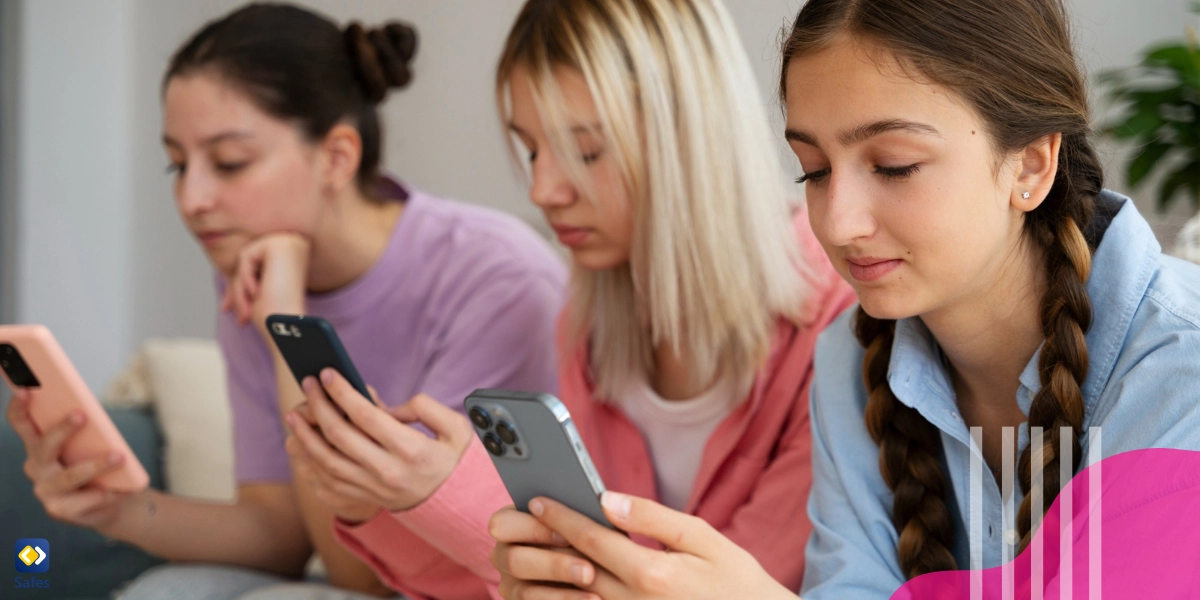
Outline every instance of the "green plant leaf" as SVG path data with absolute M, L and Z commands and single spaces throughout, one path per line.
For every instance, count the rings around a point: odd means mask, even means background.
M 1179 104 L 1184 102 L 1183 89 L 1178 85 L 1163 89 L 1126 89 L 1126 96 L 1139 110 L 1151 111 L 1159 115 L 1159 107 L 1163 105 Z
M 1178 74 L 1182 82 L 1194 87 L 1200 86 L 1200 55 L 1195 51 L 1183 45 L 1173 44 L 1159 47 L 1149 52 L 1143 60 L 1143 67 L 1168 67 Z
M 1137 187 L 1152 170 L 1162 157 L 1174 147 L 1169 144 L 1158 142 L 1148 144 L 1130 161 L 1127 171 L 1127 182 L 1130 187 Z
M 1106 128 L 1106 132 L 1120 140 L 1124 140 L 1152 134 L 1163 125 L 1164 121 L 1158 113 L 1158 106 L 1151 108 L 1144 108 L 1132 107 L 1127 113 L 1124 121 Z
M 1110 91 L 1122 92 L 1126 82 L 1130 77 L 1131 68 L 1120 68 L 1101 71 L 1095 75 L 1094 82 L 1097 87 L 1104 88 L 1112 88 Z
M 1186 183 L 1188 174 L 1185 167 L 1175 171 L 1165 178 L 1158 189 L 1157 207 L 1160 211 L 1164 210 L 1171 200 L 1182 186 Z
M 1192 202 L 1200 210 L 1200 204 L 1197 200 L 1195 190 L 1200 189 L 1200 163 L 1192 161 L 1183 165 L 1171 173 L 1164 179 L 1158 191 L 1157 207 L 1159 211 L 1164 211 L 1182 188 L 1186 188 L 1192 192 Z

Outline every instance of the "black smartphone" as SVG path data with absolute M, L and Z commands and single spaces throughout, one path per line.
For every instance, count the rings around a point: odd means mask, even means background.
M 373 402 L 370 394 L 331 324 L 321 317 L 300 315 L 272 314 L 266 318 L 267 327 L 277 347 L 299 384 L 308 376 L 318 377 L 323 368 L 332 368 L 342 375 L 359 393 Z
M 565 405 L 551 394 L 489 389 L 478 389 L 466 398 L 464 403 L 476 432 L 482 441 L 517 508 L 527 513 L 529 501 L 538 496 L 552 498 L 610 528 L 614 528 L 604 514 L 599 498 L 605 488 L 575 427 Z

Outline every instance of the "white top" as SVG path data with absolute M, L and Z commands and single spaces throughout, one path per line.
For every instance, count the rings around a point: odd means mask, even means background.
M 684 400 L 664 400 L 644 379 L 635 380 L 620 397 L 619 404 L 629 418 L 640 430 L 646 439 L 655 469 L 659 498 L 663 504 L 676 510 L 684 510 L 700 465 L 705 445 L 711 434 L 724 418 L 737 406 L 736 387 L 730 378 L 724 378 L 699 396 Z

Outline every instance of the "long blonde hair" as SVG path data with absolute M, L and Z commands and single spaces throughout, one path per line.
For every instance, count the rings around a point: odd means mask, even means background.
M 503 122 L 509 123 L 508 86 L 514 71 L 521 68 L 531 77 L 534 99 L 557 158 L 586 197 L 589 188 L 581 159 L 573 149 L 566 111 L 554 73 L 563 68 L 581 73 L 597 106 L 602 133 L 615 157 L 633 203 L 634 233 L 629 263 L 599 273 L 575 267 L 568 323 L 572 343 L 587 339 L 593 380 L 601 399 L 620 393 L 631 377 L 648 377 L 654 370 L 654 349 L 665 342 L 688 361 L 694 385 L 707 384 L 722 375 L 747 385 L 769 353 L 775 322 L 780 316 L 796 318 L 807 293 L 784 180 L 758 87 L 731 19 L 718 0 L 528 0 L 510 32 L 497 68 L 497 101 Z

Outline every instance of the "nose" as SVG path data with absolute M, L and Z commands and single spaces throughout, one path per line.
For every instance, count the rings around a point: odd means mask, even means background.
M 211 210 L 216 204 L 216 189 L 215 182 L 197 169 L 178 173 L 175 185 L 176 198 L 180 211 L 184 217 L 190 218 Z
M 568 206 L 578 198 L 574 183 L 563 169 L 552 152 L 543 150 L 532 162 L 532 180 L 529 193 L 531 201 L 543 210 Z
M 818 210 L 812 212 L 820 221 L 819 228 L 827 244 L 837 246 L 845 246 L 857 241 L 869 238 L 876 232 L 878 226 L 873 213 L 870 190 L 870 182 L 855 177 L 853 172 L 841 177 L 835 169 L 830 172 L 828 184 Z

